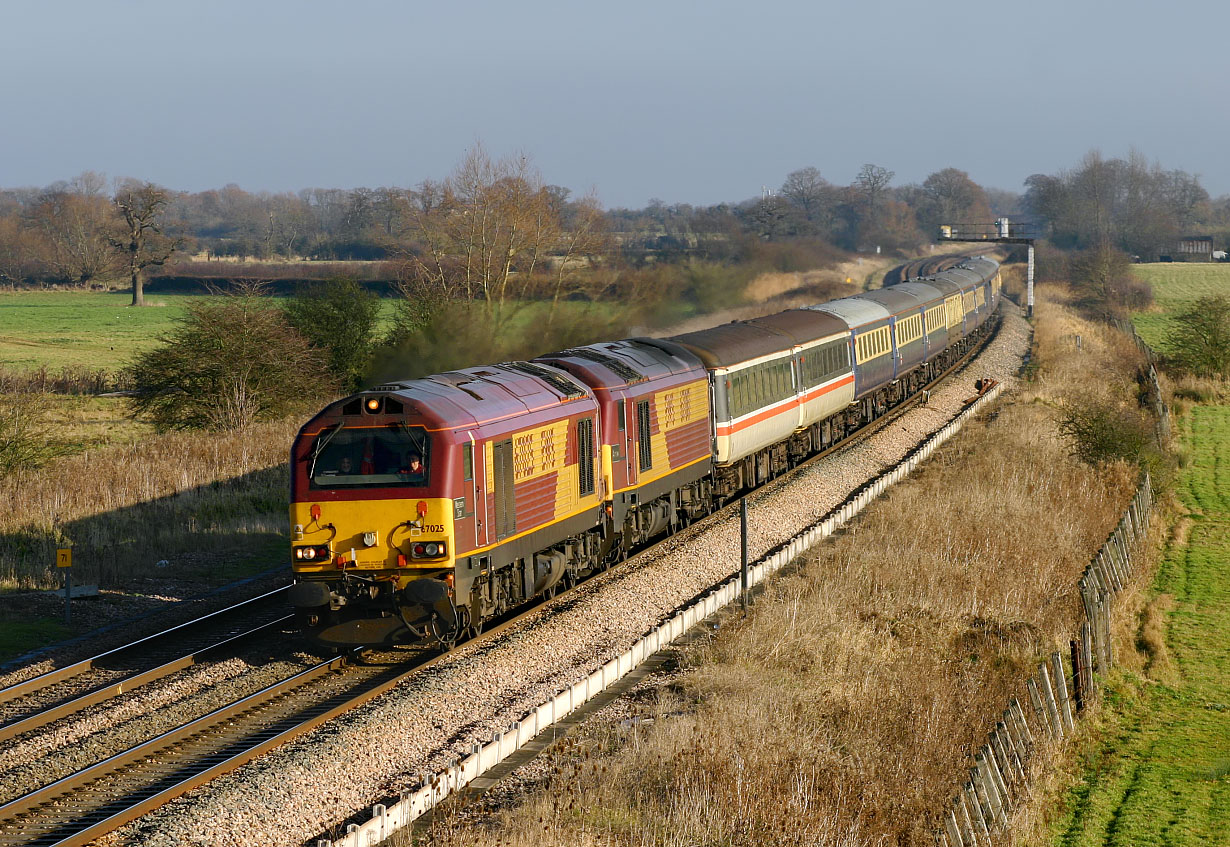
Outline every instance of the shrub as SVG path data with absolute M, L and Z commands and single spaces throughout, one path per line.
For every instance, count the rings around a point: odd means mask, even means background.
M 1059 433 L 1071 441 L 1071 454 L 1089 465 L 1101 465 L 1120 460 L 1136 463 L 1147 462 L 1152 440 L 1151 426 L 1143 414 L 1105 401 L 1083 398 L 1075 403 L 1063 414 L 1058 423 Z
M 41 393 L 19 391 L 0 395 L 0 478 L 18 470 L 35 468 L 58 456 L 67 453 L 67 447 L 59 441 L 47 438 L 46 413 L 49 407 L 46 396 Z
M 1184 370 L 1197 376 L 1209 377 L 1230 375 L 1230 299 L 1222 294 L 1201 298 L 1174 318 L 1174 329 L 1165 342 L 1166 349 L 1174 363 Z
M 137 390 L 131 404 L 137 415 L 151 421 L 160 431 L 194 429 L 243 429 L 258 421 L 272 420 L 316 405 L 337 391 L 322 354 L 289 325 L 283 312 L 264 298 L 249 294 L 196 301 L 188 306 L 176 329 L 161 339 L 162 346 L 139 355 L 126 371 Z
M 358 389 L 369 365 L 380 306 L 379 298 L 351 278 L 339 278 L 301 288 L 283 307 L 288 321 L 311 345 L 325 354 L 331 371 L 342 388 L 349 391 Z

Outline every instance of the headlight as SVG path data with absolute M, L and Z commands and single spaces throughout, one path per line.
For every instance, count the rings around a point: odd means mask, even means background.
M 330 557 L 330 552 L 327 545 L 319 545 L 317 546 L 302 546 L 293 548 L 293 557 L 296 561 L 311 562 L 318 560 L 326 560 Z
M 445 542 L 416 542 L 411 547 L 411 556 L 414 558 L 438 558 L 447 555 L 447 546 Z

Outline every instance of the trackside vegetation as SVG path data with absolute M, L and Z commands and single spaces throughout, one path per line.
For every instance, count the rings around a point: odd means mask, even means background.
M 1111 674 L 1100 710 L 1070 751 L 1053 793 L 1043 796 L 1048 809 L 1035 831 L 1022 833 L 1021 844 L 1073 847 L 1153 844 L 1184 845 L 1225 844 L 1230 830 L 1230 703 L 1226 694 L 1230 670 L 1230 495 L 1224 471 L 1230 459 L 1230 408 L 1224 370 L 1198 377 L 1190 359 L 1184 372 L 1172 373 L 1176 468 L 1169 532 L 1151 553 L 1158 566 L 1151 584 L 1139 586 L 1120 612 L 1120 629 L 1116 636 L 1119 668 Z M 1138 265 L 1133 272 L 1152 283 L 1158 308 L 1133 316 L 1134 324 L 1153 347 L 1171 353 L 1171 366 L 1182 365 L 1183 335 L 1193 325 L 1216 316 L 1211 309 L 1230 282 L 1230 269 L 1223 265 Z
M 1132 396 L 1140 355 L 1119 332 L 1079 317 L 1066 291 L 1044 285 L 1038 290 L 1035 377 L 985 422 L 968 427 L 917 474 L 863 513 L 856 528 L 804 557 L 797 574 L 774 581 L 746 619 L 734 621 L 683 654 L 681 670 L 629 705 L 637 721 L 590 726 L 549 753 L 545 764 L 523 778 L 529 789 L 523 801 L 438 812 L 431 831 L 415 836 L 435 845 L 933 844 L 938 815 L 969 768 L 968 757 L 1044 655 L 1067 643 L 1081 613 L 1076 582 L 1136 487 L 1139 467 L 1123 460 L 1081 462 L 1057 427 L 1064 408 L 1077 396 Z
M 1134 646 L 1139 652 L 1135 666 L 1112 675 L 1102 714 L 1078 751 L 1079 771 L 1065 797 L 1051 843 L 1063 847 L 1121 847 L 1149 844 L 1186 845 L 1225 844 L 1230 828 L 1230 592 L 1230 489 L 1223 478 L 1230 456 L 1230 406 L 1197 406 L 1181 419 L 1178 438 L 1186 445 L 1189 459 L 1177 478 L 1178 519 L 1162 555 L 1156 578 L 1140 609 Z

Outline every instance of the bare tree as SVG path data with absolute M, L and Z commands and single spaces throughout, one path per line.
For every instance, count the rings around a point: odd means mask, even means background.
M 804 220 L 815 227 L 827 228 L 832 204 L 832 187 L 815 167 L 806 167 L 788 174 L 779 193 L 798 209 Z
M 925 232 L 933 238 L 940 224 L 988 223 L 992 220 L 990 208 L 984 191 L 966 172 L 950 167 L 930 174 L 922 184 L 922 200 L 918 213 Z
M 112 245 L 120 256 L 130 277 L 133 297 L 131 305 L 145 306 L 143 292 L 145 268 L 163 265 L 181 245 L 180 240 L 167 237 L 163 232 L 160 218 L 170 198 L 168 190 L 149 182 L 126 181 L 117 189 L 113 202 L 124 223 L 119 235 L 110 239 Z
M 420 282 L 436 288 L 447 298 L 482 301 L 495 330 L 506 316 L 505 307 L 530 284 L 549 252 L 561 241 L 562 231 L 559 216 L 540 176 L 524 156 L 494 161 L 477 145 L 442 184 L 423 183 L 416 195 L 418 202 L 409 215 L 413 232 L 422 248 L 411 254 L 411 263 Z
M 26 216 L 29 226 L 42 240 L 44 248 L 38 251 L 50 274 L 68 282 L 83 284 L 109 276 L 116 271 L 116 257 L 111 247 L 111 238 L 116 235 L 113 209 L 98 189 L 103 177 L 87 171 L 68 183 L 59 183 L 46 192 L 28 210 Z
M 563 228 L 550 260 L 554 263 L 552 301 L 547 320 L 548 325 L 554 322 L 561 296 L 569 286 L 575 286 L 579 277 L 577 271 L 589 269 L 592 258 L 607 253 L 612 245 L 606 229 L 606 217 L 595 194 L 591 193 L 579 201 L 570 204 L 567 226 Z M 557 216 L 562 216 L 567 194 L 556 191 L 551 206 Z
M 883 167 L 868 163 L 864 164 L 856 178 L 855 185 L 864 196 L 873 217 L 876 213 L 886 194 L 895 173 Z

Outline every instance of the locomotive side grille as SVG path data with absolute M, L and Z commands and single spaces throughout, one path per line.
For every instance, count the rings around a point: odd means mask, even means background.
M 643 382 L 648 378 L 613 356 L 588 348 L 574 348 L 564 351 L 560 355 L 581 358 L 600 363 L 622 378 L 629 384 Z
M 593 440 L 593 418 L 585 418 L 577 423 L 577 438 L 579 474 L 579 496 L 593 495 L 595 486 L 594 471 Z
M 650 407 L 649 400 L 637 402 L 638 449 L 639 453 L 639 467 L 641 471 L 648 470 L 652 468 L 652 453 Z
M 586 392 L 570 380 L 558 372 L 536 364 L 526 362 L 506 363 L 505 367 L 540 378 L 568 398 L 582 397 Z

